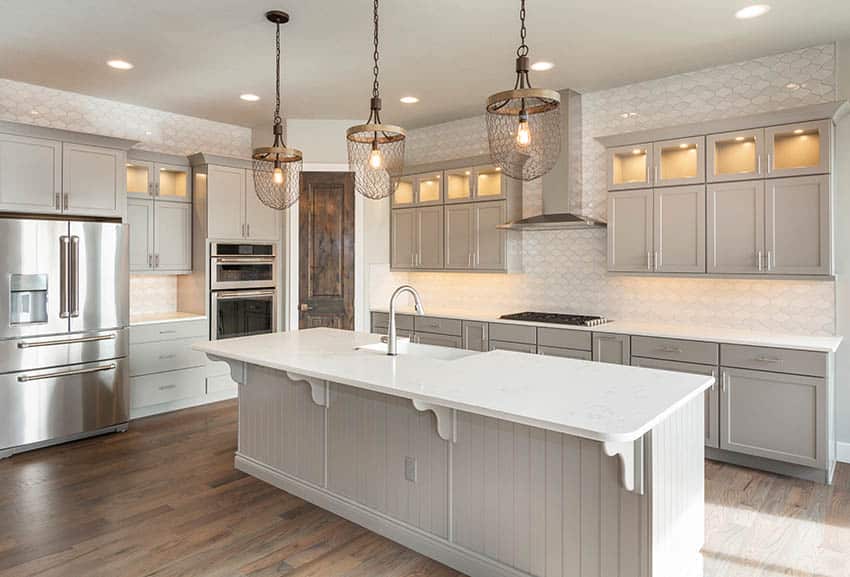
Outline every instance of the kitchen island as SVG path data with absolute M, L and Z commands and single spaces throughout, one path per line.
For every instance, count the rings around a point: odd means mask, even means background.
M 715 382 L 711 377 L 503 351 L 481 353 L 399 342 L 399 356 L 388 357 L 378 335 L 320 328 L 194 344 L 214 360 L 226 360 L 239 387 L 239 436 L 235 467 L 472 576 L 561 576 L 610 575 L 643 577 L 702 575 L 700 551 L 703 540 L 703 392 Z

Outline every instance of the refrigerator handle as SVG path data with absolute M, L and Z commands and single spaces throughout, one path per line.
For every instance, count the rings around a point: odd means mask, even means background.
M 70 317 L 79 317 L 79 236 L 70 236 L 70 259 L 69 270 L 70 276 L 69 289 Z
M 59 236 L 60 272 L 60 310 L 59 314 L 60 318 L 69 318 L 68 299 L 69 261 L 68 263 L 70 237 L 66 235 Z

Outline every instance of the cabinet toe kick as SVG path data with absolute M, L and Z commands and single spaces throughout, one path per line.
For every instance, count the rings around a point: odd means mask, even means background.
M 456 413 L 454 409 L 414 399 L 412 403 L 415 409 L 421 412 L 427 411 L 431 411 L 435 414 L 438 434 L 442 439 L 453 443 L 456 442 Z
M 630 442 L 604 442 L 603 447 L 604 453 L 610 457 L 618 456 L 620 461 L 621 469 L 621 481 L 623 488 L 627 491 L 642 495 L 644 494 L 644 438 L 642 437 Z

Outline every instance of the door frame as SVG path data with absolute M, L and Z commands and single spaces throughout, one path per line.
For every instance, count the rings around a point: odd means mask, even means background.
M 283 219 L 284 258 L 283 275 L 284 296 L 283 300 L 283 330 L 299 330 L 299 267 L 300 255 L 299 236 L 300 228 L 299 205 L 296 201 L 286 212 Z M 369 331 L 369 315 L 366 307 L 365 288 L 368 284 L 368 273 L 366 269 L 364 213 L 366 199 L 355 190 L 354 195 L 354 217 L 355 239 L 354 258 L 355 276 L 354 299 L 354 331 Z M 348 163 L 303 163 L 302 172 L 351 172 Z

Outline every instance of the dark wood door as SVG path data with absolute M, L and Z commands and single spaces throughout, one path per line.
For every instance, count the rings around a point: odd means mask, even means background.
M 304 172 L 302 176 L 301 193 L 299 204 L 300 231 L 299 236 L 300 257 L 299 262 L 299 328 L 328 327 L 353 330 L 354 326 L 354 182 L 353 173 L 338 173 Z

